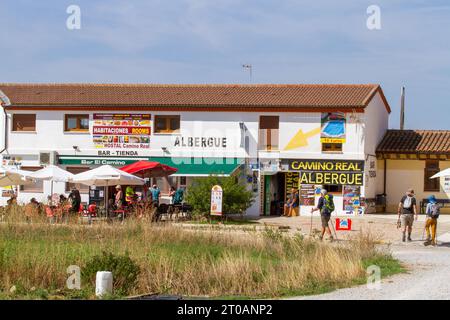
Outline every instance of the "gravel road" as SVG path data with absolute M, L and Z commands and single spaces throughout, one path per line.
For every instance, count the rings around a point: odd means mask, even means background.
M 408 273 L 392 276 L 382 280 L 381 289 L 368 289 L 366 285 L 359 286 L 351 288 L 340 289 L 330 293 L 319 295 L 303 297 L 295 297 L 290 299 L 315 300 L 380 300 L 427 299 L 436 300 L 441 299 L 450 300 L 450 248 L 446 246 L 434 247 L 425 247 L 420 243 L 411 243 L 403 244 L 396 244 L 392 246 L 393 255 L 404 263 L 408 269 Z
M 415 226 L 412 238 L 417 240 L 404 244 L 400 240 L 400 232 L 395 228 L 396 215 L 373 215 L 355 220 L 355 231 L 362 229 L 376 231 L 382 231 L 382 238 L 385 242 L 390 244 L 390 248 L 394 257 L 400 260 L 407 269 L 407 273 L 396 275 L 383 279 L 379 290 L 375 289 L 370 289 L 365 285 L 342 289 L 319 295 L 296 297 L 288 298 L 295 300 L 399 300 L 405 299 L 418 300 L 422 299 L 431 300 L 450 300 L 450 215 L 441 216 L 438 226 L 438 246 L 434 247 L 430 246 L 425 247 L 421 239 L 425 217 L 421 216 Z M 289 220 L 283 218 L 263 222 L 275 222 L 275 224 L 286 224 L 287 220 L 292 227 L 304 230 L 309 230 L 308 218 L 299 217 Z M 318 226 L 316 221 L 313 226 Z

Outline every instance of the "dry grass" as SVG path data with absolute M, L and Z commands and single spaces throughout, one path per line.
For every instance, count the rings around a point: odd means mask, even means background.
M 292 238 L 273 231 L 244 233 L 226 232 L 206 232 L 186 230 L 170 225 L 151 225 L 129 220 L 125 225 L 103 225 L 83 226 L 74 224 L 64 225 L 50 225 L 43 223 L 25 224 L 8 218 L 5 223 L 0 223 L 0 291 L 7 295 L 11 286 L 20 287 L 22 294 L 26 296 L 34 286 L 52 292 L 64 289 L 67 276 L 66 269 L 69 265 L 83 266 L 91 257 L 105 251 L 121 254 L 127 253 L 141 268 L 138 285 L 132 294 L 140 294 L 152 292 L 186 295 L 275 297 L 287 294 L 311 293 L 332 288 L 350 285 L 365 275 L 364 259 L 373 259 L 380 255 L 375 249 L 371 236 L 363 235 L 358 239 L 345 245 L 333 246 L 296 237 Z M 81 283 L 88 292 L 84 298 L 92 297 L 92 284 Z

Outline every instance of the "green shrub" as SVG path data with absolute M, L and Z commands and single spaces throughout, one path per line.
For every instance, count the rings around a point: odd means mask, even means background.
M 252 204 L 254 200 L 253 192 L 248 190 L 247 189 L 247 185 L 244 181 L 240 180 L 236 177 L 226 177 L 211 176 L 207 177 L 195 178 L 189 187 L 186 196 L 186 202 L 193 206 L 193 215 L 205 215 L 210 213 L 210 204 L 211 190 L 214 185 L 220 185 L 223 190 L 223 198 L 222 209 L 224 214 L 243 214 Z
M 82 275 L 83 283 L 95 284 L 96 273 L 99 271 L 110 271 L 113 275 L 113 289 L 115 294 L 122 295 L 128 294 L 137 284 L 138 277 L 140 273 L 140 267 L 128 256 L 128 252 L 124 255 L 115 255 L 112 253 L 104 252 L 100 255 L 95 256 L 89 261 L 88 261 L 82 270 Z

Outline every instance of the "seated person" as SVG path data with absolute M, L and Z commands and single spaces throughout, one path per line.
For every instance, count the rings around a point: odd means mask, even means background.
M 283 216 L 291 217 L 292 216 L 298 216 L 299 200 L 298 190 L 292 187 L 291 192 L 291 193 L 287 202 L 285 205 L 284 210 Z
M 91 202 L 91 203 L 88 207 L 88 213 L 92 216 L 96 216 L 97 214 L 97 206 L 95 202 Z
M 37 217 L 39 212 L 39 204 L 35 198 L 32 198 L 28 204 L 27 204 L 24 209 L 27 223 L 28 222 L 31 222 L 33 218 Z
M 180 205 L 182 203 L 184 196 L 184 191 L 180 186 L 175 192 L 173 196 L 173 204 L 176 205 Z

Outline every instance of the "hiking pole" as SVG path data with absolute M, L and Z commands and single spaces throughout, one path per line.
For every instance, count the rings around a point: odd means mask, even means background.
M 331 221 L 332 229 L 333 229 L 336 240 L 338 240 L 338 239 L 334 225 L 332 221 L 332 220 L 331 216 L 330 219 L 329 224 Z

